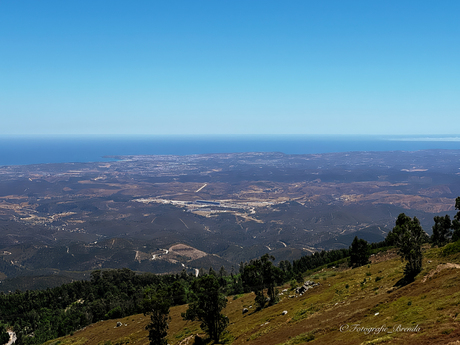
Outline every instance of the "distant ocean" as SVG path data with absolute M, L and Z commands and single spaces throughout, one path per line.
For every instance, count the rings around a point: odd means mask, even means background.
M 181 137 L 177 136 L 135 137 L 61 137 L 43 138 L 21 137 L 0 137 L 0 166 L 9 165 L 19 165 L 51 163 L 109 161 L 105 156 L 124 155 L 182 155 L 216 153 L 249 152 L 282 152 L 288 154 L 304 154 L 357 151 L 413 151 L 429 149 L 460 149 L 460 137 L 456 136 L 391 136 L 263 136 L 245 136 Z

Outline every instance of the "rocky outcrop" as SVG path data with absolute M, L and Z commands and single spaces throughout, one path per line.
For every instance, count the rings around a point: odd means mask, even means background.
M 302 295 L 308 290 L 315 287 L 321 285 L 318 283 L 313 282 L 315 281 L 307 281 L 300 287 L 296 288 L 296 293 Z

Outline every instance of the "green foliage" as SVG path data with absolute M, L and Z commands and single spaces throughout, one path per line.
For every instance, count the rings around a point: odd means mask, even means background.
M 349 266 L 353 267 L 357 267 L 365 265 L 368 263 L 370 255 L 370 247 L 367 241 L 359 239 L 356 235 L 350 247 L 349 252 L 350 256 L 349 261 Z
M 182 317 L 187 320 L 197 320 L 201 321 L 201 327 L 213 341 L 218 342 L 221 335 L 227 326 L 229 321 L 227 317 L 221 313 L 222 309 L 226 306 L 227 300 L 225 296 L 221 291 L 217 276 L 213 274 L 204 275 L 193 282 L 191 299 L 188 310 L 182 314 Z
M 147 286 L 160 285 L 171 287 L 171 292 L 180 291 L 188 291 L 190 283 L 195 277 L 185 274 L 172 275 L 136 274 L 128 269 L 120 269 L 118 270 L 99 270 L 92 272 L 90 281 L 77 281 L 54 288 L 40 291 L 17 292 L 8 294 L 0 294 L 0 319 L 12 326 L 18 337 L 18 344 L 40 344 L 52 339 L 63 336 L 97 321 L 109 318 L 116 318 L 143 312 L 143 291 Z M 184 297 L 179 295 L 177 303 Z M 33 332 L 34 336 L 30 336 Z
M 422 228 L 421 228 L 419 220 L 415 217 L 413 219 L 407 216 L 403 212 L 397 218 L 395 227 L 390 232 L 387 237 L 388 242 L 394 243 L 398 249 L 397 253 L 400 255 L 402 260 L 406 260 L 407 264 L 405 268 L 405 277 L 411 279 L 422 270 L 422 260 L 423 256 L 421 251 L 421 247 L 425 240 L 426 235 Z
M 447 244 L 443 249 L 442 247 L 442 255 L 445 256 L 451 255 L 456 253 L 460 252 L 460 240 L 457 241 L 452 243 Z
M 298 283 L 296 279 L 293 279 L 290 283 L 290 289 L 293 290 L 297 287 L 298 287 Z
M 454 219 L 452 222 L 452 227 L 453 231 L 452 238 L 453 241 L 457 241 L 460 240 L 460 197 L 457 197 L 456 200 L 455 205 L 455 209 L 458 210 L 459 210 L 455 216 L 454 215 Z
M 293 338 L 282 344 L 283 345 L 295 345 L 312 341 L 316 338 L 312 332 L 308 332 L 299 335 Z
M 371 249 L 370 253 L 375 255 L 381 252 L 385 252 L 394 247 L 386 244 L 386 241 L 382 241 L 384 242 L 375 243 L 371 243 Z M 376 247 L 377 245 L 381 245 L 380 247 Z
M 144 315 L 150 315 L 151 322 L 145 327 L 149 332 L 150 345 L 167 345 L 167 341 L 166 337 L 170 319 L 169 312 L 171 301 L 170 295 L 166 289 L 158 288 L 156 289 L 149 287 L 144 290 L 144 296 L 143 305 Z
M 175 280 L 168 288 L 169 293 L 173 300 L 173 304 L 175 305 L 179 305 L 186 304 L 187 302 L 187 297 L 188 293 L 187 289 L 187 285 L 186 281 L 182 280 Z
M 339 260 L 343 259 L 349 256 L 349 249 L 338 249 L 340 250 L 335 250 L 316 252 L 311 255 L 306 255 L 302 257 L 298 260 L 293 260 L 293 270 L 294 274 L 299 274 L 310 270 L 314 270 L 324 265 L 336 262 L 340 262 Z M 303 281 L 302 277 L 296 278 L 299 281 Z
M 0 344 L 5 344 L 9 341 L 9 337 L 10 338 L 5 325 L 2 325 L 0 322 Z
M 284 281 L 288 281 L 291 279 L 295 278 L 295 274 L 291 262 L 287 260 L 281 260 L 278 266 L 283 273 L 284 277 L 283 279 Z
M 270 305 L 277 302 L 277 293 L 275 286 L 283 282 L 284 275 L 281 269 L 273 265 L 274 257 L 266 254 L 259 259 L 251 260 L 250 263 L 242 266 L 242 275 L 243 285 L 249 290 L 254 292 L 256 296 L 255 301 L 259 309 L 264 308 L 268 301 Z M 267 289 L 267 299 L 264 295 L 264 289 Z
M 435 216 L 434 221 L 435 223 L 432 228 L 432 234 L 431 238 L 432 246 L 437 246 L 442 247 L 448 243 L 452 234 L 451 233 L 452 223 L 449 215 L 445 215 L 444 217 L 440 216 Z
M 118 306 L 116 307 L 108 312 L 109 313 L 105 314 L 105 317 L 103 318 L 107 319 L 111 319 L 120 318 L 123 316 L 123 312 L 121 306 Z
M 98 270 L 92 272 L 89 281 L 77 281 L 54 288 L 40 291 L 38 290 L 6 294 L 0 293 L 0 320 L 11 325 L 18 337 L 17 343 L 29 345 L 38 344 L 69 334 L 90 324 L 105 319 L 123 317 L 143 312 L 144 289 L 149 286 L 163 286 L 171 300 L 172 305 L 188 303 L 192 283 L 197 278 L 183 270 L 180 274 L 158 275 L 149 273 L 138 274 L 128 269 Z M 219 284 L 225 287 L 228 292 L 243 293 L 242 280 L 239 275 L 226 276 L 225 270 L 221 269 L 218 273 L 214 272 Z
M 301 311 L 296 312 L 292 319 L 294 321 L 299 321 L 306 318 L 315 313 L 319 311 L 320 309 L 319 307 L 313 304 L 311 304 L 311 306 L 309 308 L 300 310 Z
M 177 334 L 175 336 L 176 339 L 182 339 L 190 335 L 193 331 L 187 327 L 185 327 Z

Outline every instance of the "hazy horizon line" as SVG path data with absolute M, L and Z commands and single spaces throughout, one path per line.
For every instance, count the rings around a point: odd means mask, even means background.
M 460 141 L 460 135 L 450 134 L 382 134 L 378 135 L 364 134 L 0 134 L 0 139 L 166 139 L 170 138 L 195 139 L 216 139 L 220 138 L 224 139 L 239 138 L 272 138 L 295 139 L 319 138 L 364 139 L 386 140 L 397 141 L 442 141 L 455 142 Z

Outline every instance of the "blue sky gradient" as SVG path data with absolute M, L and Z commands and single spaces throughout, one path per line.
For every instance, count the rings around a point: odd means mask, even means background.
M 459 134 L 460 84 L 460 1 L 343 1 L 95 1 L 26 1 L 0 1 L 0 135 L 118 135 L 295 134 Z

